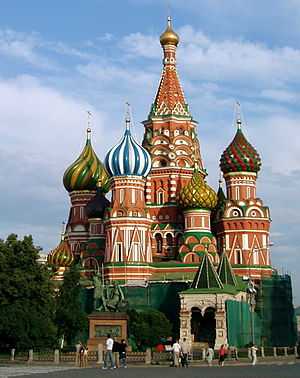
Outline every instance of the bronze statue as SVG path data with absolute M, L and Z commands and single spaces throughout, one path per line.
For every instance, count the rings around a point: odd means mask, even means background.
M 125 298 L 124 294 L 119 284 L 113 283 L 112 287 L 105 285 L 101 277 L 98 273 L 93 276 L 94 290 L 94 308 L 96 311 L 111 312 L 125 311 L 127 307 L 127 302 Z

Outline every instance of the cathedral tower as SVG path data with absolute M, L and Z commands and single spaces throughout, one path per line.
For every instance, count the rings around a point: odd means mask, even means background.
M 91 129 L 87 128 L 87 137 L 85 146 L 79 157 L 67 169 L 64 174 L 63 181 L 65 187 L 69 194 L 71 202 L 71 206 L 68 220 L 66 228 L 66 238 L 70 244 L 71 250 L 75 255 L 80 255 L 89 237 L 90 225 L 85 209 L 87 204 L 93 199 L 96 193 L 97 185 L 102 188 L 105 193 L 108 189 L 109 176 L 106 170 L 94 151 L 91 142 Z
M 160 37 L 160 41 L 163 51 L 163 70 L 156 96 L 147 120 L 143 122 L 145 130 L 143 145 L 150 153 L 152 161 L 152 168 L 146 182 L 146 202 L 152 219 L 154 223 L 152 252 L 155 260 L 159 261 L 177 258 L 178 249 L 182 235 L 184 221 L 183 215 L 176 202 L 180 189 L 191 180 L 195 166 L 199 169 L 199 173 L 204 177 L 206 173 L 203 167 L 197 135 L 197 124 L 192 117 L 182 89 L 179 80 L 176 65 L 176 50 L 179 42 L 179 38 L 172 28 L 171 20 L 169 16 L 166 30 Z
M 225 196 L 220 185 L 218 193 L 218 203 L 214 218 L 214 227 L 217 237 L 219 250 L 226 252 L 234 269 L 237 274 L 242 275 L 249 276 L 254 279 L 259 279 L 264 276 L 270 276 L 272 271 L 269 254 L 269 238 L 270 216 L 268 207 L 264 206 L 262 200 L 256 196 L 256 179 L 261 166 L 261 160 L 259 155 L 252 145 L 246 139 L 242 130 L 242 122 L 239 115 L 237 116 L 236 123 L 237 130 L 234 138 L 230 144 L 223 153 L 220 160 L 220 167 L 226 183 L 226 188 L 227 196 Z
M 105 163 L 108 171 L 112 177 L 112 183 L 111 187 L 112 193 L 111 206 L 106 223 L 105 277 L 111 280 L 147 280 L 151 274 L 151 270 L 149 265 L 152 261 L 151 244 L 151 220 L 145 205 L 145 178 L 149 173 L 151 166 L 151 159 L 149 153 L 135 141 L 131 134 L 130 125 L 130 119 L 127 115 L 125 133 L 120 143 L 119 143 L 108 152 Z

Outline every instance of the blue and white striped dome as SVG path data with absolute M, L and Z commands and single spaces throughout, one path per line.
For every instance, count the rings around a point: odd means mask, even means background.
M 136 142 L 131 134 L 129 127 L 130 122 L 126 119 L 126 129 L 123 137 L 121 141 L 115 146 L 110 150 L 106 156 L 105 163 L 107 169 L 111 176 L 125 176 L 130 175 L 141 176 L 146 177 L 150 171 L 151 167 L 151 158 L 148 152 L 140 145 Z

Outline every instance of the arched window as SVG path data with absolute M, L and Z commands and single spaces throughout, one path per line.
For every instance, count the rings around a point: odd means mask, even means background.
M 235 264 L 242 264 L 242 253 L 241 249 L 235 249 Z
M 253 249 L 253 265 L 258 265 L 259 263 L 259 250 L 257 249 Z
M 156 253 L 161 254 L 162 252 L 163 239 L 161 235 L 162 234 L 157 234 L 155 235 L 156 243 Z
M 157 203 L 159 204 L 163 204 L 164 202 L 164 194 L 162 190 L 160 190 L 159 192 L 158 190 L 157 197 Z
M 172 234 L 168 233 L 166 236 L 167 245 L 170 246 L 174 245 L 173 244 L 173 238 Z

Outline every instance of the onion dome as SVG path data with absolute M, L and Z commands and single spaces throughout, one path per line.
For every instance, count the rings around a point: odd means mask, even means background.
M 96 186 L 99 181 L 101 182 L 101 185 L 104 191 L 108 191 L 109 187 L 109 177 L 107 172 L 104 166 L 98 158 L 92 147 L 90 135 L 91 131 L 89 127 L 87 130 L 87 137 L 86 144 L 83 150 L 77 160 L 68 167 L 64 174 L 63 181 L 65 187 L 68 192 L 79 190 L 96 190 Z
M 103 219 L 105 211 L 110 205 L 110 201 L 106 198 L 102 189 L 100 185 L 99 187 L 98 185 L 96 195 L 88 202 L 85 208 L 85 212 L 88 218 L 99 218 Z
M 60 267 L 70 267 L 72 264 L 74 260 L 74 256 L 72 252 L 68 242 L 65 240 L 61 240 L 60 244 L 52 251 L 50 253 L 47 258 L 48 263 L 55 266 Z
M 174 31 L 172 28 L 171 19 L 171 17 L 168 17 L 168 22 L 166 30 L 161 34 L 160 38 L 160 42 L 162 46 L 167 45 L 172 45 L 177 46 L 179 42 L 179 37 Z
M 261 161 L 260 157 L 258 153 L 252 145 L 248 142 L 243 133 L 241 129 L 241 120 L 237 118 L 237 131 L 235 136 L 233 140 L 223 153 L 220 160 L 220 167 L 223 173 L 247 171 L 245 172 L 253 172 L 257 173 L 261 167 Z
M 130 127 L 130 119 L 126 116 L 126 129 L 123 137 L 121 141 L 109 151 L 106 157 L 105 162 L 106 167 L 108 171 L 111 176 L 126 176 L 130 175 L 141 176 L 146 177 L 150 171 L 151 167 L 151 158 L 147 150 L 137 143 L 131 134 Z
M 217 201 L 217 195 L 213 189 L 204 181 L 203 177 L 198 170 L 195 170 L 192 177 L 191 181 L 186 185 L 182 188 L 179 194 L 179 205 L 185 209 L 194 209 L 198 208 L 211 210 L 216 207 Z

